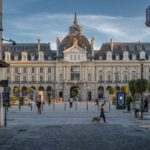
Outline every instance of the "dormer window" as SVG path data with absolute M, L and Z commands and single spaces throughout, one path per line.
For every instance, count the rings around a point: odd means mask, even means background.
M 18 59 L 18 55 L 15 55 L 14 60 L 17 61 Z
M 35 60 L 35 56 L 33 54 L 31 57 L 32 62 L 33 61 Z
M 5 61 L 10 61 L 11 59 L 11 57 L 9 56 L 11 56 L 10 52 L 6 52 L 5 55 Z
M 27 61 L 27 53 L 26 52 L 22 52 L 22 61 Z
M 120 60 L 120 56 L 118 55 L 116 55 L 115 58 L 115 60 Z
M 140 53 L 140 59 L 145 59 L 145 53 L 146 52 L 142 51 Z
M 44 56 L 43 52 L 39 52 L 39 61 L 43 61 L 44 60 Z
M 128 52 L 127 51 L 123 53 L 123 60 L 129 60 Z
M 102 60 L 103 59 L 102 56 L 99 56 L 99 60 Z
M 148 58 L 150 61 L 150 54 L 148 54 Z
M 107 53 L 107 60 L 112 60 L 112 53 L 113 52 L 109 51 Z
M 137 59 L 136 54 L 132 54 L 132 60 L 136 60 Z
M 49 55 L 48 60 L 51 60 L 51 57 Z

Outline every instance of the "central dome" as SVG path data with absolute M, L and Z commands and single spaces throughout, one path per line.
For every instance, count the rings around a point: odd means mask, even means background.
M 92 49 L 90 43 L 86 37 L 82 34 L 82 28 L 78 23 L 76 13 L 75 14 L 74 20 L 73 23 L 74 24 L 69 27 L 69 33 L 60 43 L 58 48 L 59 52 L 59 56 L 63 56 L 63 52 L 64 50 L 69 48 L 73 46 L 74 40 L 75 38 L 77 41 L 77 45 L 82 48 L 88 51 L 88 53 L 91 53 Z

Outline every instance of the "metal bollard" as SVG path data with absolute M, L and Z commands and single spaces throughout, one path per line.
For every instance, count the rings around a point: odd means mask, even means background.
M 32 112 L 32 102 L 30 105 L 31 110 Z
M 19 111 L 21 111 L 21 106 L 19 101 Z
M 7 105 L 5 103 L 5 115 L 4 124 L 6 128 L 7 125 Z
M 77 101 L 76 104 L 75 110 L 77 111 Z
M 64 111 L 66 111 L 66 101 L 64 104 Z
M 88 102 L 86 103 L 87 109 L 88 112 Z
M 55 103 L 53 103 L 53 112 L 55 109 Z

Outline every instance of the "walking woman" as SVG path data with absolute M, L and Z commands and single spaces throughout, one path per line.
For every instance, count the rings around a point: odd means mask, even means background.
M 100 110 L 100 118 L 103 118 L 103 121 L 106 122 L 106 120 L 104 112 L 104 104 L 102 104 Z

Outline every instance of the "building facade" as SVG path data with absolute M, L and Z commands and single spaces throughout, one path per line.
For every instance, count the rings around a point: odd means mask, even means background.
M 90 41 L 84 36 L 82 28 L 78 23 L 77 17 L 75 13 L 73 24 L 69 28 L 69 34 L 61 41 L 58 37 L 56 40 L 57 50 L 52 50 L 49 43 L 41 43 L 39 39 L 37 43 L 19 43 L 15 46 L 8 44 L 3 44 L 3 59 L 11 65 L 7 70 L 3 72 L 3 76 L 7 77 L 9 81 L 9 87 L 12 95 L 14 95 L 16 87 L 22 91 L 27 88 L 32 87 L 36 92 L 43 91 L 45 98 L 52 96 L 56 96 L 63 97 L 64 100 L 67 100 L 71 97 L 78 96 L 80 100 L 95 100 L 96 98 L 100 98 L 107 97 L 107 88 L 111 86 L 120 88 L 123 86 L 128 85 L 128 81 L 132 79 L 136 79 L 141 77 L 141 61 L 138 60 L 145 60 L 142 62 L 144 65 L 144 78 L 150 80 L 150 43 L 143 43 L 139 42 L 135 43 L 117 43 L 110 40 L 110 42 L 102 44 L 102 47 L 98 50 L 94 50 L 94 37 L 92 37 Z

